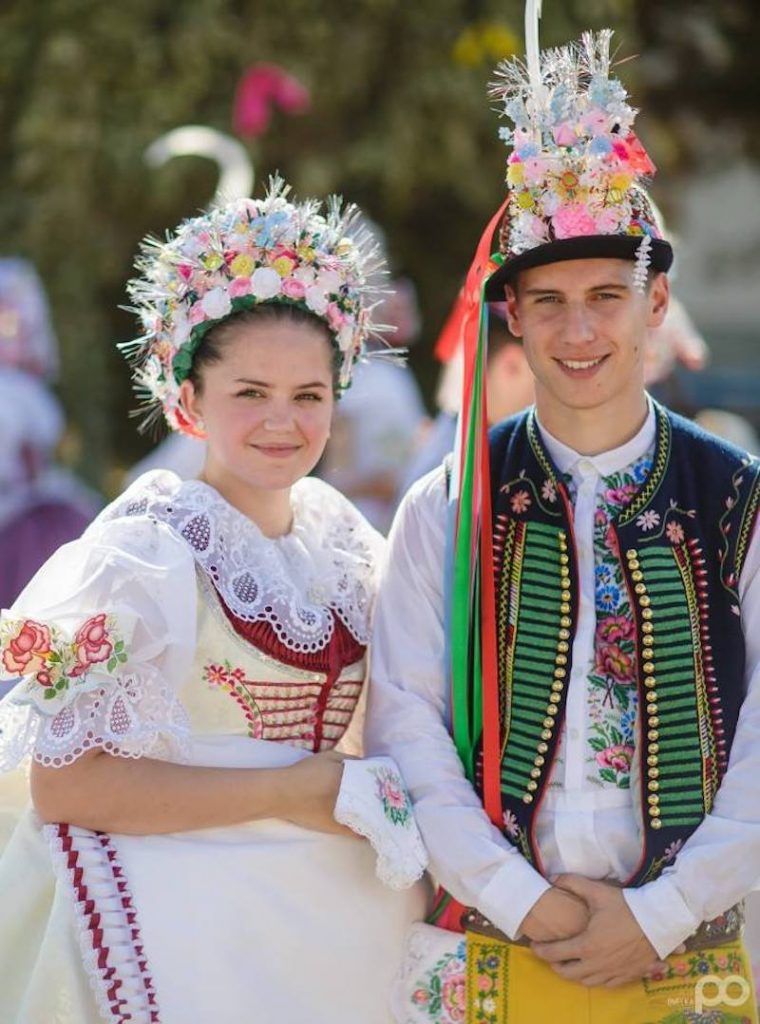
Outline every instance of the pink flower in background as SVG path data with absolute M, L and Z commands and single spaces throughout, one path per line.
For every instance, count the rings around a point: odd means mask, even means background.
M 269 126 L 273 109 L 276 107 L 288 114 L 301 114 L 308 110 L 310 103 L 310 92 L 293 76 L 277 65 L 263 63 L 254 66 L 245 73 L 238 84 L 234 103 L 233 126 L 235 133 L 245 138 L 256 138 L 265 133 Z

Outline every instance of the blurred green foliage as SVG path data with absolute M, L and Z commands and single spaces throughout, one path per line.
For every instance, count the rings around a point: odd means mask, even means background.
M 217 181 L 214 166 L 197 158 L 176 159 L 157 171 L 144 165 L 143 151 L 157 136 L 178 125 L 201 122 L 229 132 L 235 86 L 248 66 L 262 61 L 279 63 L 311 89 L 312 109 L 300 118 L 275 114 L 269 133 L 251 145 L 259 192 L 268 174 L 278 168 L 301 195 L 339 191 L 362 205 L 386 230 L 395 270 L 410 275 L 418 285 L 424 316 L 424 336 L 412 360 L 427 382 L 433 378 L 429 352 L 485 221 L 502 197 L 504 149 L 496 138 L 497 120 L 484 94 L 497 54 L 491 51 L 511 38 L 521 47 L 523 6 L 518 0 L 276 0 L 132 0 L 118 4 L 84 0 L 5 0 L 0 13 L 0 251 L 25 255 L 37 265 L 49 291 L 63 354 L 61 394 L 81 444 L 74 459 L 92 483 L 108 487 L 111 472 L 134 461 L 147 447 L 127 419 L 132 403 L 126 370 L 113 345 L 133 332 L 131 317 L 117 309 L 139 239 L 148 232 L 160 233 L 207 203 Z M 620 70 L 642 106 L 649 91 L 658 101 L 642 120 L 642 135 L 654 142 L 654 159 L 674 164 L 685 149 L 668 141 L 668 126 L 687 114 L 694 90 L 714 109 L 717 83 L 730 79 L 727 96 L 742 94 L 734 79 L 749 69 L 750 0 L 722 0 L 720 7 L 697 0 L 545 0 L 541 42 L 551 46 L 575 37 L 582 28 L 616 27 L 626 56 L 642 50 L 645 59 Z M 684 94 L 684 74 L 691 73 L 696 84 Z

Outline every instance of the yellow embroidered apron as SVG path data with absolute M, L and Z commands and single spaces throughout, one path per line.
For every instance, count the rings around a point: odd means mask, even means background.
M 466 938 L 466 1013 L 463 1024 L 759 1024 L 750 961 L 742 940 L 667 957 L 668 969 L 660 976 L 612 989 L 601 987 L 590 988 L 561 978 L 527 947 L 468 932 Z

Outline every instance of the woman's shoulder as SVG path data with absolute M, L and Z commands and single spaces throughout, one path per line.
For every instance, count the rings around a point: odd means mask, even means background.
M 293 487 L 292 496 L 294 511 L 294 532 L 300 535 L 310 549 L 317 550 L 327 548 L 349 551 L 367 561 L 372 562 L 381 557 L 386 543 L 385 539 L 347 497 L 328 483 L 316 477 L 305 477 Z

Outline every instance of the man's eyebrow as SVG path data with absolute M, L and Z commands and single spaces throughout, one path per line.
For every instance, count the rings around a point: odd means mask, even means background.
M 245 384 L 258 387 L 266 388 L 273 387 L 270 382 L 255 380 L 244 378 L 235 378 L 235 383 Z M 293 390 L 299 390 L 313 388 L 320 388 L 324 389 L 328 386 L 322 381 L 314 381 L 296 385 Z

